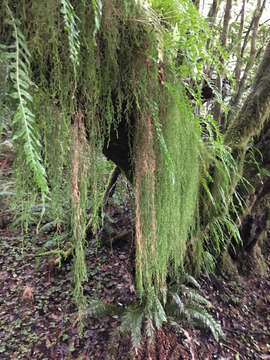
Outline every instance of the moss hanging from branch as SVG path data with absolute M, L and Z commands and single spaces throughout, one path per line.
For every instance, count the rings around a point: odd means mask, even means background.
M 171 82 L 169 88 L 163 88 L 163 94 L 166 105 L 161 104 L 159 113 L 154 112 L 147 114 L 143 122 L 139 125 L 137 131 L 136 170 L 135 193 L 137 210 L 136 211 L 137 271 L 137 286 L 140 294 L 146 294 L 149 301 L 153 294 L 160 296 L 166 292 L 166 281 L 169 271 L 176 276 L 183 270 L 185 254 L 188 240 L 195 213 L 199 182 L 198 135 L 198 130 L 181 85 Z M 167 152 L 162 148 L 157 136 L 157 126 L 153 125 L 160 121 L 159 129 L 162 125 L 164 140 L 167 145 Z M 160 118 L 154 119 L 158 114 Z
M 80 306 L 84 303 L 83 288 L 83 284 L 87 279 L 87 271 L 85 261 L 85 245 L 86 226 L 87 222 L 86 217 L 87 197 L 88 187 L 88 162 L 87 158 L 88 150 L 83 114 L 80 109 L 75 113 L 74 124 L 71 135 L 72 139 L 72 197 L 72 222 L 73 236 L 75 244 L 74 249 L 74 279 L 75 283 L 74 296 L 76 302 L 79 306 L 80 311 Z
M 193 72 L 194 59 L 198 52 L 196 47 L 193 55 L 184 50 L 182 55 L 193 59 L 179 70 L 178 57 L 179 43 L 183 47 L 189 47 L 191 35 L 186 35 L 187 28 L 177 30 L 175 23 L 186 17 L 191 27 L 196 23 L 198 29 L 204 29 L 204 24 L 198 22 L 198 15 L 192 3 L 183 1 L 183 16 L 173 19 L 173 25 L 163 28 L 159 17 L 146 2 L 125 0 L 83 1 L 51 0 L 30 2 L 23 0 L 15 3 L 11 0 L 8 2 L 21 23 L 32 56 L 31 65 L 33 77 L 38 87 L 35 92 L 33 105 L 38 119 L 36 126 L 40 129 L 50 187 L 52 191 L 51 207 L 63 198 L 63 205 L 58 207 L 61 218 L 71 204 L 73 213 L 68 218 L 72 224 L 75 253 L 74 262 L 75 298 L 77 303 L 83 299 L 83 282 L 88 278 L 84 258 L 84 249 L 86 225 L 86 210 L 91 209 L 89 223 L 94 231 L 99 227 L 99 212 L 104 200 L 103 194 L 105 183 L 100 167 L 100 156 L 103 151 L 111 152 L 113 143 L 125 139 L 126 143 L 120 144 L 129 155 L 126 161 L 129 178 L 133 178 L 136 202 L 136 278 L 139 295 L 151 302 L 152 296 L 166 295 L 166 278 L 170 270 L 175 276 L 183 267 L 189 232 L 195 221 L 195 211 L 199 182 L 199 128 L 187 101 L 180 74 L 187 76 L 200 72 L 201 63 L 196 64 L 198 70 Z M 198 49 L 205 41 L 205 36 L 201 37 Z M 162 4 L 158 1 L 158 9 Z

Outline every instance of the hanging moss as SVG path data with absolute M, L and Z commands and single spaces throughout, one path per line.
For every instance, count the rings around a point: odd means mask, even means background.
M 87 277 L 84 254 L 86 228 L 91 224 L 93 231 L 98 229 L 104 179 L 99 167 L 102 151 L 120 165 L 134 185 L 136 204 L 136 278 L 139 295 L 151 302 L 152 295 L 166 295 L 166 280 L 169 269 L 176 276 L 183 267 L 190 230 L 194 223 L 199 181 L 199 127 L 187 100 L 178 68 L 177 51 L 169 46 L 188 46 L 188 41 L 180 41 L 186 34 L 179 32 L 176 38 L 169 38 L 167 28 L 163 28 L 157 14 L 144 1 L 117 0 L 91 1 L 32 1 L 20 0 L 15 3 L 11 0 L 6 2 L 16 18 L 20 19 L 20 29 L 24 33 L 31 55 L 31 77 L 38 87 L 29 90 L 33 96 L 33 110 L 36 116 L 36 127 L 44 145 L 42 150 L 50 191 L 48 202 L 51 216 L 58 219 L 64 216 L 70 204 L 72 209 L 70 216 L 74 241 L 74 263 L 75 297 L 77 303 L 83 300 L 83 284 Z M 34 189 L 33 203 L 40 193 L 31 176 L 31 171 L 21 180 L 22 167 L 27 168 L 23 158 L 19 157 L 17 184 L 24 189 L 27 180 L 27 190 Z M 1 31 L 1 40 L 13 41 L 8 24 Z M 187 17 L 195 11 L 191 2 L 183 8 Z M 5 17 L 5 6 L 1 6 L 1 16 Z M 190 65 L 182 69 L 186 77 Z M 88 208 L 91 212 L 89 221 L 86 212 Z M 25 202 L 25 195 L 19 198 Z M 22 145 L 18 143 L 18 152 Z
M 185 254 L 190 230 L 194 220 L 199 180 L 198 140 L 196 124 L 187 102 L 181 85 L 172 84 L 169 89 L 163 89 L 167 107 L 162 106 L 160 114 L 162 123 L 164 140 L 167 145 L 167 153 L 160 145 L 154 124 L 157 120 L 153 120 L 157 113 L 148 114 L 138 129 L 138 146 L 136 154 L 136 177 L 135 194 L 137 202 L 136 221 L 137 255 L 137 284 L 141 294 L 145 292 L 151 298 L 153 290 L 158 295 L 166 289 L 166 281 L 168 273 L 171 266 L 175 277 L 183 270 Z

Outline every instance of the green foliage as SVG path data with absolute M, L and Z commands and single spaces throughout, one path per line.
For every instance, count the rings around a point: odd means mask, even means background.
M 3 45 L 0 44 L 0 81 L 1 85 L 0 90 L 0 140 L 2 139 L 2 135 L 5 131 L 6 135 L 9 132 L 10 128 L 10 114 L 12 111 L 6 103 L 6 95 L 9 91 L 8 76 L 9 71 L 8 70 L 8 60 L 6 56 L 7 52 L 7 47 Z
M 9 69 L 10 71 L 9 75 L 13 83 L 15 91 L 10 95 L 18 101 L 18 107 L 13 120 L 13 124 L 14 132 L 13 141 L 16 141 L 22 145 L 25 156 L 26 163 L 32 171 L 36 185 L 40 189 L 43 202 L 45 201 L 45 198 L 49 191 L 47 182 L 45 169 L 42 162 L 41 154 L 41 144 L 39 140 L 39 135 L 35 123 L 35 116 L 31 110 L 31 106 L 33 98 L 28 90 L 36 85 L 30 80 L 29 72 L 30 70 L 30 60 L 31 56 L 27 47 L 26 40 L 10 11 L 11 24 L 13 28 L 13 35 L 16 42 L 8 48 L 10 51 L 5 55 L 10 61 Z
M 94 10 L 94 16 L 95 24 L 93 34 L 94 39 L 96 35 L 100 28 L 101 23 L 102 11 L 102 0 L 91 0 L 92 2 L 92 6 Z
M 198 83 L 203 79 L 207 78 L 205 72 L 206 66 L 213 66 L 218 74 L 223 70 L 220 58 L 226 58 L 227 55 L 213 35 L 205 18 L 201 16 L 191 0 L 148 0 L 159 15 L 161 22 L 166 25 L 161 29 L 166 33 L 166 46 L 175 65 L 175 71 L 180 72 L 183 79 L 190 78 L 196 83 Z M 212 40 L 213 46 L 209 49 L 205 47 L 208 40 Z M 190 82 L 186 82 L 187 88 L 193 91 L 190 86 Z
M 61 0 L 62 9 L 61 10 L 63 17 L 65 25 L 65 29 L 68 35 L 70 55 L 70 58 L 73 65 L 73 69 L 75 78 L 75 82 L 76 82 L 77 74 L 77 69 L 79 65 L 79 53 L 80 51 L 79 32 L 77 24 L 79 20 L 74 11 L 74 9 L 69 0 Z
M 207 310 L 207 308 L 211 308 L 212 304 L 199 293 L 200 286 L 199 285 L 194 278 L 189 275 L 185 277 L 189 283 L 196 286 L 196 290 L 182 283 L 171 286 L 168 291 L 168 301 L 165 308 L 167 316 L 171 316 L 171 322 L 175 325 L 176 318 L 183 321 L 187 321 L 187 326 L 192 325 L 207 328 L 211 331 L 216 341 L 218 341 L 220 337 L 224 336 L 223 332 L 220 325 L 212 316 Z
M 207 308 L 212 308 L 212 304 L 199 293 L 200 286 L 196 280 L 188 274 L 184 274 L 183 279 L 184 282 L 169 287 L 168 294 L 168 300 L 165 306 L 162 305 L 158 298 L 154 296 L 151 303 L 143 303 L 140 305 L 129 305 L 125 307 L 117 306 L 113 304 L 109 304 L 99 299 L 93 299 L 87 302 L 83 309 L 83 313 L 85 317 L 101 317 L 109 315 L 115 315 L 120 316 L 121 324 L 120 330 L 124 333 L 130 334 L 132 342 L 134 348 L 139 348 L 143 337 L 146 337 L 148 342 L 153 342 L 155 339 L 155 331 L 161 329 L 162 325 L 168 322 L 177 327 L 193 326 L 206 328 L 211 331 L 216 341 L 219 341 L 220 337 L 224 336 L 220 325 L 207 310 Z M 190 286 L 194 286 L 198 289 L 194 289 Z M 185 285 L 185 281 L 190 285 Z
M 90 299 L 84 307 L 84 312 L 85 316 L 92 317 L 102 317 L 110 314 L 121 314 L 123 310 L 119 307 L 113 304 L 109 304 L 99 299 Z
M 120 316 L 121 322 L 120 331 L 131 335 L 132 344 L 134 348 L 139 348 L 142 340 L 143 334 L 147 335 L 149 343 L 154 340 L 154 331 L 161 328 L 162 324 L 167 321 L 167 318 L 163 307 L 158 299 L 154 298 L 151 306 L 144 304 L 140 305 L 129 305 L 126 307 L 122 307 L 107 303 L 98 299 L 93 299 L 87 302 L 83 309 L 84 316 L 95 317 L 100 317 L 108 315 L 115 315 Z
M 223 136 L 218 126 L 210 115 L 200 118 L 201 138 L 201 142 L 199 147 L 200 159 L 200 186 L 198 200 L 196 219 L 197 223 L 192 230 L 191 241 L 193 268 L 198 275 L 202 267 L 205 272 L 212 272 L 215 268 L 215 262 L 218 258 L 220 254 L 233 239 L 237 244 L 242 242 L 238 228 L 239 216 L 245 205 L 240 196 L 237 192 L 232 193 L 235 179 L 238 173 L 238 167 L 232 155 L 229 147 L 224 144 Z
M 16 14 L 21 20 L 19 33 L 17 23 L 13 21 L 16 31 L 15 44 L 9 56 L 18 60 L 13 62 L 13 79 L 17 80 L 16 89 L 20 97 L 20 113 L 14 117 L 19 125 L 16 140 L 25 141 L 25 134 L 32 132 L 26 151 L 32 146 L 31 158 L 32 171 L 36 172 L 36 188 L 28 174 L 20 180 L 21 213 L 28 217 L 33 204 L 39 199 L 39 188 L 43 194 L 50 188 L 50 199 L 47 209 L 48 220 L 55 220 L 55 225 L 69 223 L 73 235 L 74 251 L 74 297 L 77 304 L 84 303 L 83 286 L 87 278 L 85 259 L 85 239 L 88 226 L 96 233 L 100 224 L 100 215 L 104 200 L 105 180 L 104 161 L 100 154 L 110 141 L 113 129 L 117 133 L 118 125 L 124 123 L 128 129 L 135 194 L 136 210 L 136 280 L 139 297 L 148 310 L 143 310 L 149 324 L 149 333 L 154 326 L 159 327 L 166 318 L 159 299 L 166 299 L 166 283 L 168 272 L 176 278 L 185 265 L 186 251 L 192 241 L 203 252 L 202 239 L 212 234 L 218 239 L 223 225 L 231 229 L 230 221 L 221 224 L 220 215 L 227 216 L 227 193 L 224 189 L 230 186 L 230 175 L 234 168 L 229 152 L 223 145 L 217 129 L 210 118 L 196 119 L 186 95 L 184 78 L 192 79 L 197 89 L 201 80 L 205 79 L 203 63 L 214 64 L 221 71 L 217 55 L 205 49 L 205 42 L 211 35 L 206 23 L 199 15 L 191 1 L 151 1 L 153 9 L 145 2 L 122 0 L 112 2 L 93 0 L 91 6 L 83 0 L 72 3 L 67 0 L 35 1 L 27 10 L 27 16 L 20 14 L 20 4 L 25 5 L 24 1 L 20 0 Z M 18 177 L 22 174 L 26 162 L 21 155 L 16 162 Z M 43 145 L 43 153 L 49 186 L 45 187 L 45 173 L 40 156 L 40 140 Z M 138 335 L 140 317 L 136 312 L 130 321 L 135 327 L 134 334 Z M 218 181 L 217 194 L 212 193 L 209 183 Z M 214 218 L 213 229 L 208 224 L 212 214 Z M 32 69 L 32 76 L 38 88 L 30 80 L 30 65 Z M 199 209 L 198 199 L 206 202 Z M 38 121 L 34 123 L 34 112 Z M 32 54 L 31 63 L 28 49 Z
M 134 307 L 135 308 L 131 308 L 124 313 L 122 317 L 121 327 L 121 331 L 125 333 L 131 332 L 131 338 L 133 346 L 136 348 L 140 347 L 141 342 L 142 338 L 142 326 L 144 315 L 144 313 L 141 308 L 137 307 L 138 308 Z

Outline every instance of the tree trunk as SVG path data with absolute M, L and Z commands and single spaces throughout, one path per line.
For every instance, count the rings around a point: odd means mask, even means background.
M 242 151 L 245 155 L 248 143 L 251 139 L 253 137 L 259 134 L 263 127 L 265 121 L 269 115 L 270 111 L 270 42 L 269 42 L 265 51 L 264 57 L 260 65 L 255 78 L 251 91 L 238 115 L 236 117 L 232 122 L 225 135 L 225 143 L 231 147 L 233 151 Z
M 267 121 L 260 135 L 255 140 L 255 152 L 251 151 L 247 156 L 247 162 L 244 168 L 244 176 L 251 184 L 254 189 L 251 194 L 247 194 L 247 209 L 241 220 L 240 231 L 243 242 L 242 249 L 250 253 L 260 239 L 264 241 L 270 228 L 270 176 L 269 178 L 270 170 L 270 122 Z
M 260 238 L 266 236 L 269 228 L 270 202 L 270 171 L 270 124 L 269 120 L 270 110 L 270 43 L 269 41 L 263 59 L 258 69 L 251 91 L 238 115 L 232 122 L 225 135 L 225 143 L 231 147 L 239 168 L 239 173 L 236 177 L 234 183 L 233 194 L 241 174 L 247 179 L 251 186 L 246 187 L 238 186 L 236 190 L 240 192 L 246 203 L 246 209 L 241 218 L 239 229 L 243 243 L 236 246 L 236 252 L 229 251 L 242 265 L 247 263 L 248 259 L 247 254 L 254 258 L 254 250 Z M 255 137 L 254 145 L 259 150 L 254 152 L 253 147 L 249 145 L 253 137 Z M 251 265 L 250 270 L 254 267 L 254 260 Z M 254 153 L 257 160 L 254 162 Z

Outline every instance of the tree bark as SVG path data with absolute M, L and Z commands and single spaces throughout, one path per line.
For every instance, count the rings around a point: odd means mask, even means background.
M 268 118 L 261 133 L 255 140 L 255 147 L 258 151 L 248 153 L 246 159 L 246 164 L 244 168 L 244 176 L 250 183 L 254 190 L 251 194 L 247 193 L 246 198 L 247 208 L 241 219 L 240 232 L 243 242 L 240 251 L 243 250 L 250 254 L 260 239 L 264 241 L 270 229 L 270 147 L 270 122 Z
M 270 150 L 270 123 L 269 119 L 270 113 L 270 41 L 266 48 L 263 59 L 258 69 L 251 91 L 239 113 L 234 119 L 228 129 L 225 135 L 225 144 L 231 147 L 235 158 L 238 164 L 239 171 L 234 180 L 234 185 L 231 191 L 231 195 L 235 190 L 239 191 L 246 204 L 246 208 L 241 218 L 239 229 L 243 243 L 241 245 L 237 244 L 232 244 L 236 249 L 236 253 L 230 251 L 233 257 L 241 261 L 248 253 L 253 255 L 253 250 L 258 242 L 262 234 L 267 232 L 270 225 L 270 196 Z M 239 180 L 242 174 L 250 184 L 248 188 L 241 186 L 236 187 Z M 254 161 L 252 149 L 249 144 L 253 137 L 255 145 L 259 151 L 257 151 L 257 161 Z M 260 169 L 263 169 L 262 174 L 260 174 Z
M 266 48 L 263 59 L 258 69 L 251 91 L 239 113 L 231 123 L 225 135 L 225 144 L 229 145 L 234 150 L 232 151 L 241 150 L 245 154 L 248 143 L 251 139 L 253 137 L 259 134 L 263 127 L 264 123 L 270 112 L 270 41 Z

